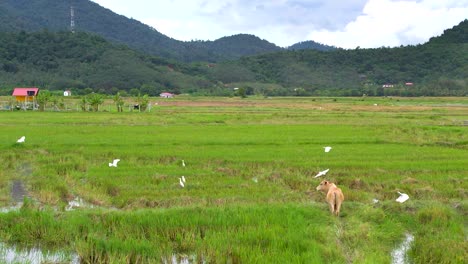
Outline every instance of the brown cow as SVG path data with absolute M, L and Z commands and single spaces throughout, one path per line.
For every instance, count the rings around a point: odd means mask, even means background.
M 336 215 L 337 217 L 339 214 L 341 205 L 344 200 L 344 196 L 340 188 L 337 187 L 334 183 L 324 180 L 317 186 L 316 190 L 326 192 L 326 199 L 330 207 L 330 209 L 331 213 Z

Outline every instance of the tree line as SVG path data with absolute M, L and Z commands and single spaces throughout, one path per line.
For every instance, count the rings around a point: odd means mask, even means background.
M 133 95 L 144 94 L 155 96 L 162 92 L 185 93 L 196 95 L 213 95 L 234 96 L 245 90 L 245 95 L 286 96 L 360 96 L 364 95 L 375 96 L 393 95 L 408 96 L 466 96 L 468 76 L 468 45 L 466 38 L 467 19 L 459 25 L 423 45 L 388 48 L 343 50 L 337 49 L 330 51 L 305 50 L 283 51 L 253 56 L 245 56 L 237 60 L 231 60 L 218 63 L 204 62 L 187 63 L 162 58 L 130 49 L 126 46 L 112 43 L 97 35 L 83 32 L 51 32 L 47 30 L 29 33 L 24 31 L 13 33 L 0 32 L 0 95 L 9 95 L 14 87 L 38 87 L 49 91 L 70 90 L 75 94 Z M 252 37 L 240 35 L 239 39 Z M 392 87 L 383 87 L 386 83 Z

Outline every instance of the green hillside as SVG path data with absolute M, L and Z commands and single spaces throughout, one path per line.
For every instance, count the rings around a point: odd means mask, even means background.
M 224 57 L 229 59 L 256 54 L 268 53 L 275 52 L 283 50 L 283 49 L 273 44 L 259 38 L 253 35 L 247 34 L 239 34 L 231 36 L 227 37 L 224 37 L 214 41 L 203 41 L 191 42 L 195 45 L 203 47 L 211 51 L 216 54 L 223 54 Z
M 311 50 L 283 51 L 254 56 L 245 56 L 240 59 L 216 63 L 199 62 L 190 64 L 162 58 L 133 50 L 123 45 L 114 44 L 97 35 L 78 31 L 74 33 L 67 31 L 55 32 L 49 31 L 9 33 L 0 33 L 0 90 L 2 94 L 9 94 L 14 86 L 36 86 L 43 89 L 54 90 L 72 89 L 77 93 L 98 92 L 108 94 L 123 93 L 157 95 L 162 91 L 200 95 L 250 95 L 254 94 L 267 96 L 288 95 L 296 95 L 361 96 L 365 94 L 371 96 L 395 95 L 406 96 L 464 96 L 468 94 L 468 45 L 465 41 L 467 24 L 464 20 L 460 25 L 445 31 L 443 35 L 433 38 L 424 45 L 390 48 L 344 50 L 340 49 L 326 52 Z M 245 42 L 252 41 L 258 43 L 263 41 L 252 35 L 237 35 L 211 43 L 199 42 L 214 51 L 222 45 L 234 55 L 245 51 L 227 43 Z M 383 88 L 384 84 L 393 85 L 389 88 Z M 270 48 L 267 44 L 262 50 Z
M 245 55 L 250 55 L 281 50 L 282 49 L 273 44 L 250 35 L 226 37 L 216 41 L 196 41 L 184 42 L 173 39 L 162 34 L 155 29 L 136 20 L 119 15 L 88 0 L 72 0 L 68 1 L 58 0 L 37 0 L 33 1 L 23 0 L 3 0 L 0 4 L 0 31 L 7 32 L 17 32 L 21 30 L 29 32 L 46 29 L 50 31 L 61 31 L 70 30 L 70 8 L 73 4 L 75 16 L 75 31 L 84 31 L 100 35 L 110 41 L 127 45 L 132 48 L 165 58 L 188 62 L 195 61 L 203 61 L 214 62 L 229 59 L 236 59 Z M 233 49 L 234 45 L 238 48 Z
M 466 19 L 457 26 L 444 32 L 442 36 L 432 38 L 427 44 L 394 48 L 363 49 L 347 50 L 340 49 L 330 52 L 323 52 L 311 50 L 305 50 L 282 52 L 242 58 L 238 61 L 219 64 L 210 73 L 218 79 L 224 82 L 252 83 L 261 82 L 278 84 L 274 89 L 251 85 L 256 90 L 261 90 L 261 93 L 274 95 L 280 94 L 285 95 L 297 94 L 302 95 L 348 95 L 359 96 L 364 94 L 371 95 L 454 95 L 462 96 L 468 94 L 468 51 L 467 32 L 468 24 Z M 384 84 L 394 85 L 390 88 L 382 88 Z M 413 83 L 407 87 L 405 83 Z
M 441 36 L 436 37 L 432 37 L 429 42 L 429 43 L 434 44 L 453 44 L 455 43 L 460 44 L 464 44 L 468 43 L 468 19 L 466 19 L 463 21 L 457 26 L 450 29 L 446 29 Z
M 45 89 L 56 90 L 71 88 L 80 91 L 90 87 L 92 91 L 103 93 L 113 94 L 120 90 L 136 93 L 140 92 L 153 95 L 166 90 L 177 92 L 178 87 L 190 87 L 197 90 L 212 86 L 210 82 L 206 81 L 203 76 L 196 76 L 196 70 L 190 70 L 190 66 L 168 61 L 157 57 L 153 57 L 130 49 L 125 46 L 115 46 L 99 36 L 83 33 L 62 32 L 56 33 L 46 31 L 31 33 L 0 33 L 0 88 L 3 94 L 9 94 L 13 86 L 37 86 Z M 191 72 L 190 75 L 183 73 L 185 71 Z
M 334 50 L 337 48 L 336 47 L 325 45 L 314 41 L 308 40 L 310 41 L 305 41 L 297 43 L 292 45 L 287 48 L 289 50 L 298 50 L 311 49 L 315 50 L 326 51 Z

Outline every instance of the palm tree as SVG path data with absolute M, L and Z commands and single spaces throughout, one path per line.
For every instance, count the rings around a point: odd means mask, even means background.
M 119 112 L 123 112 L 123 108 L 124 102 L 120 94 L 120 92 L 118 92 L 113 98 L 114 103 L 116 104 L 117 110 Z
M 146 111 L 147 108 L 149 103 L 149 96 L 146 94 L 142 97 L 139 95 L 138 99 L 140 110 L 141 111 L 143 112 Z
M 93 110 L 94 111 L 96 112 L 99 111 L 99 107 L 104 101 L 103 95 L 96 93 L 89 94 L 87 99 Z
M 83 96 L 80 102 L 80 106 L 82 110 L 82 111 L 86 112 L 87 110 L 87 104 L 88 102 L 86 96 Z

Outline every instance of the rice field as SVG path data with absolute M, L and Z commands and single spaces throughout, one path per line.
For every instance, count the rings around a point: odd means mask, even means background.
M 118 112 L 109 99 L 100 112 L 60 111 L 0 111 L 0 206 L 5 209 L 0 212 L 0 242 L 20 248 L 40 247 L 78 255 L 81 263 L 392 263 L 392 252 L 410 234 L 415 237 L 407 253 L 411 263 L 466 263 L 468 248 L 466 234 L 468 158 L 468 98 L 228 98 L 182 97 L 173 99 L 152 98 L 150 112 Z M 324 194 L 314 190 L 323 178 L 334 182 L 344 191 L 345 199 L 339 217 L 331 216 Z M 410 199 L 404 203 L 397 203 L 398 191 L 407 193 Z M 74 99 L 67 99 L 68 109 L 76 109 Z M 326 176 L 314 178 L 317 172 L 330 169 Z M 113 159 L 121 159 L 117 167 L 108 167 Z M 18 191 L 26 198 L 18 207 Z M 180 176 L 186 177 L 185 188 L 179 185 Z M 26 137 L 25 143 L 15 143 L 20 136 Z M 74 208 L 70 208 L 71 201 L 81 201 Z M 324 152 L 324 146 L 332 146 L 331 152 Z

